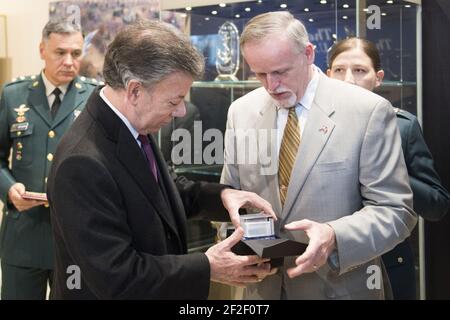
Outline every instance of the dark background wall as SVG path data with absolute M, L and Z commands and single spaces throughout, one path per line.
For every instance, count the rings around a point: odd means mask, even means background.
M 427 0 L 422 2 L 423 61 L 423 125 L 425 138 L 435 159 L 435 165 L 446 188 L 450 189 L 450 50 L 450 0 Z M 425 227 L 427 299 L 450 299 L 450 213 L 443 220 L 435 223 L 427 222 Z

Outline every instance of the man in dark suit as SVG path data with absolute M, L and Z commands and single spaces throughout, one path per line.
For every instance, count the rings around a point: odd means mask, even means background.
M 23 197 L 25 191 L 45 193 L 47 178 L 53 159 L 53 155 L 61 138 L 84 107 L 86 101 L 96 85 L 95 81 L 78 76 L 83 44 L 81 30 L 78 25 L 63 21 L 49 21 L 44 28 L 40 48 L 41 57 L 45 62 L 45 67 L 39 75 L 20 77 L 5 85 L 0 102 L 0 199 L 3 203 L 4 216 L 0 234 L 1 244 L 2 283 L 1 294 L 2 299 L 45 299 L 48 281 L 50 281 L 53 268 L 53 248 L 50 221 L 50 211 L 46 201 L 31 200 Z
M 53 298 L 61 299 L 207 299 L 210 280 L 232 284 L 256 283 L 270 273 L 270 263 L 255 256 L 236 256 L 229 250 L 243 235 L 242 227 L 226 240 L 210 248 L 204 253 L 186 254 L 186 215 L 207 215 L 215 220 L 228 218 L 227 209 L 233 221 L 237 221 L 239 208 L 245 205 L 255 206 L 275 216 L 268 202 L 252 193 L 230 189 L 223 185 L 189 181 L 171 176 L 151 135 L 175 117 L 182 117 L 185 113 L 184 99 L 193 81 L 201 76 L 204 66 L 203 59 L 184 36 L 168 24 L 155 21 L 136 24 L 121 31 L 109 47 L 105 57 L 104 72 L 106 86 L 98 88 L 91 96 L 84 111 L 58 147 L 48 182 L 48 191 L 56 254 L 56 260 Z

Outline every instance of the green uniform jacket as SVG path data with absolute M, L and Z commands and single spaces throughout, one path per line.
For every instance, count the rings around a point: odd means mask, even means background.
M 12 265 L 44 269 L 53 269 L 53 247 L 49 207 L 39 206 L 19 213 L 7 199 L 9 188 L 16 182 L 23 183 L 27 191 L 40 192 L 46 192 L 46 181 L 57 145 L 64 134 L 82 110 L 88 98 L 96 85 L 96 81 L 80 77 L 75 78 L 69 86 L 54 120 L 52 119 L 43 81 L 40 76 L 22 77 L 17 81 L 4 85 L 0 103 L 0 199 L 4 204 L 2 225 L 0 231 L 0 258 L 5 262 Z
M 413 194 L 413 206 L 415 211 L 427 221 L 437 221 L 443 218 L 446 214 L 449 208 L 450 198 L 448 191 L 442 185 L 438 174 L 434 168 L 432 155 L 427 146 L 425 141 L 417 118 L 409 112 L 395 108 L 402 142 L 402 147 Z M 408 241 L 404 241 L 396 246 L 394 249 L 384 254 L 382 257 L 387 270 L 393 291 L 394 299 L 416 299 L 414 256 L 412 249 Z

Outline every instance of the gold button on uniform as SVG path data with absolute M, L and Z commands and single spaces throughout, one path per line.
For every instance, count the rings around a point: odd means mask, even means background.
M 53 154 L 51 153 L 50 152 L 47 156 L 47 160 L 50 161 L 54 160 L 53 159 Z
M 54 138 L 55 136 L 55 132 L 52 130 L 48 132 L 48 136 L 51 138 Z
M 397 259 L 398 263 L 403 263 L 403 258 L 402 257 L 398 257 Z

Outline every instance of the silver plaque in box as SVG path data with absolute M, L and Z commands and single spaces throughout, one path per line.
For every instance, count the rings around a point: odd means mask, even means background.
M 274 225 L 274 221 L 272 217 L 262 213 L 253 214 L 241 215 L 240 218 L 241 225 L 244 230 L 244 240 L 255 239 L 274 239 L 275 237 Z

